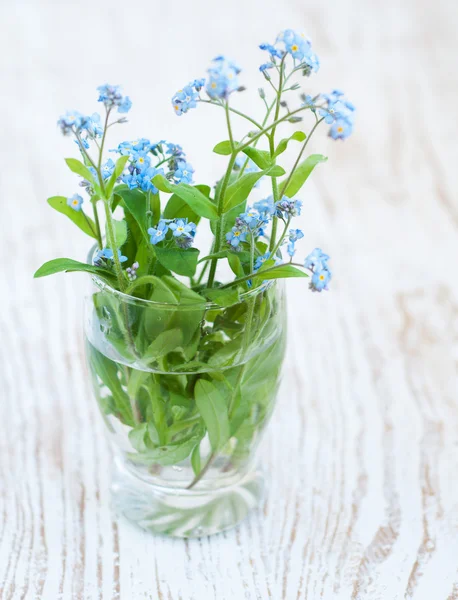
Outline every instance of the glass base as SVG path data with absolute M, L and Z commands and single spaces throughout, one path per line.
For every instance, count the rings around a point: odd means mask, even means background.
M 114 508 L 118 513 L 145 530 L 155 533 L 184 538 L 207 536 L 232 528 L 242 521 L 251 510 L 259 506 L 264 494 L 265 486 L 264 475 L 259 468 L 244 475 L 239 479 L 221 487 L 209 489 L 194 489 L 188 490 L 183 488 L 159 486 L 145 481 L 135 476 L 123 463 L 120 459 L 116 457 L 111 489 Z

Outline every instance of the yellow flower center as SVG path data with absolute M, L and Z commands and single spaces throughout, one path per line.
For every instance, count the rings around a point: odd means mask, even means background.
M 73 200 L 72 204 L 75 206 L 78 205 L 78 200 L 74 199 L 76 200 Z
M 184 228 L 182 227 L 178 227 L 177 230 L 181 232 L 182 231 L 184 231 Z
M 216 82 L 212 82 L 211 87 L 213 88 L 211 89 L 215 89 L 217 86 Z
M 175 105 L 174 108 L 177 112 L 179 109 L 179 105 Z
M 188 173 L 187 170 L 184 170 L 183 173 L 184 176 L 187 176 Z
M 298 46 L 294 44 L 291 48 L 293 52 L 296 52 L 298 50 Z
M 144 158 L 142 157 L 139 158 L 139 163 L 143 164 L 144 162 Z
M 241 232 L 238 231 L 234 232 L 234 236 L 238 237 L 239 235 L 240 237 L 240 233 Z
M 344 129 L 343 128 L 342 126 L 339 126 L 337 129 L 338 132 L 341 133 L 342 133 Z
M 322 273 L 319 277 L 320 281 L 322 281 L 326 278 L 325 277 Z

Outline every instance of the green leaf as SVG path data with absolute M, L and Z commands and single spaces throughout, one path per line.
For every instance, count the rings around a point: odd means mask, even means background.
M 228 187 L 225 195 L 224 210 L 225 214 L 232 208 L 240 204 L 246 200 L 257 181 L 265 174 L 262 170 L 258 172 L 248 173 L 243 175 L 230 185 Z
M 138 454 L 132 453 L 128 454 L 129 459 L 137 463 L 144 464 L 150 464 L 155 463 L 163 466 L 174 465 L 186 459 L 202 438 L 202 435 L 199 431 L 199 433 L 190 437 L 179 443 L 161 446 Z
M 115 238 L 115 243 L 118 250 L 124 244 L 127 239 L 127 225 L 125 220 L 116 220 L 114 219 L 112 220 Z M 108 238 L 108 234 L 106 237 Z
M 77 211 L 71 208 L 67 203 L 67 198 L 60 196 L 49 197 L 47 201 L 49 205 L 57 211 L 67 216 L 85 233 L 93 238 L 97 239 L 95 223 L 84 213 L 82 209 Z
M 232 146 L 230 141 L 226 140 L 219 143 L 213 148 L 213 152 L 220 155 L 230 155 L 232 152 Z
M 72 158 L 66 158 L 65 161 L 72 172 L 76 173 L 91 183 L 98 188 L 98 185 L 93 175 L 85 165 L 80 161 L 76 159 Z
M 274 165 L 265 172 L 266 175 L 273 177 L 281 176 L 285 174 L 285 170 L 280 166 L 278 165 Z
M 195 274 L 199 250 L 192 248 L 186 250 L 177 248 L 162 248 L 156 246 L 155 250 L 157 258 L 164 267 L 180 275 L 191 277 Z
M 280 265 L 277 267 L 272 268 L 270 265 L 265 268 L 267 269 L 271 268 L 273 269 L 265 273 L 262 267 L 258 272 L 256 279 L 260 281 L 267 280 L 283 278 L 302 277 L 308 277 L 308 274 L 292 265 L 285 264 L 287 265 Z M 268 261 L 262 266 L 268 265 L 269 261 Z
M 285 190 L 283 188 L 287 180 L 287 179 L 279 184 L 279 187 L 282 191 L 282 195 L 285 195 L 289 198 L 294 197 L 301 188 L 317 164 L 327 161 L 327 157 L 319 154 L 312 154 L 300 164 L 294 172 Z
M 108 181 L 105 185 L 106 194 L 109 198 L 111 196 L 112 192 L 118 178 L 122 173 L 125 167 L 125 166 L 129 159 L 129 155 L 121 156 L 116 162 L 114 170 Z
M 91 345 L 89 345 L 89 362 L 94 375 L 100 378 L 104 384 L 108 387 L 112 394 L 116 404 L 116 413 L 126 425 L 134 426 L 134 422 L 132 414 L 132 409 L 129 398 L 123 389 L 118 376 L 118 368 L 115 362 L 111 361 Z
M 183 183 L 176 185 L 171 184 L 161 175 L 156 175 L 153 179 L 154 185 L 163 192 L 174 193 L 187 203 L 196 214 L 202 217 L 210 219 L 216 219 L 218 215 L 216 208 L 209 198 L 196 187 Z
M 261 169 L 264 170 L 272 166 L 273 162 L 272 158 L 269 152 L 263 150 L 259 150 L 253 147 L 249 146 L 242 151 Z
M 239 294 L 236 288 L 231 288 L 223 289 L 213 288 L 204 290 L 200 292 L 212 301 L 220 306 L 225 307 L 231 306 L 238 303 L 240 301 Z
M 287 148 L 288 144 L 291 140 L 299 141 L 300 142 L 305 141 L 306 137 L 305 133 L 301 131 L 297 131 L 288 138 L 285 138 L 280 141 L 274 153 L 274 157 L 276 157 L 284 152 Z
M 147 218 L 146 214 L 148 209 L 147 197 L 145 193 L 137 189 L 127 189 L 116 190 L 116 193 L 120 195 L 125 207 L 132 215 L 138 224 L 144 235 L 146 235 L 147 227 Z
M 154 361 L 168 354 L 182 344 L 183 338 L 182 333 L 178 328 L 166 330 L 159 334 L 156 338 L 148 347 L 143 356 L 143 360 L 150 362 Z
M 201 217 L 193 211 L 187 203 L 181 198 L 177 194 L 173 194 L 169 199 L 164 211 L 164 218 L 168 219 L 183 218 L 187 218 L 189 222 L 199 223 Z M 211 190 L 209 186 L 203 185 L 194 186 L 208 198 Z
M 168 181 L 163 175 L 157 174 L 152 180 L 152 182 L 157 189 L 166 193 L 173 193 L 176 186 L 175 186 Z
M 103 278 L 109 282 L 114 281 L 114 275 L 109 271 L 105 269 L 70 259 L 66 258 L 57 258 L 49 261 L 43 264 L 34 274 L 34 278 L 44 277 L 59 272 L 73 272 L 78 271 L 87 272 Z
M 211 446 L 213 452 L 217 452 L 228 440 L 230 436 L 230 429 L 226 402 L 217 389 L 211 382 L 200 378 L 195 385 L 195 398 L 197 406 L 206 426 Z
M 235 253 L 229 252 L 227 255 L 228 262 L 231 269 L 236 276 L 237 277 L 243 277 L 245 273 L 244 272 L 239 256 Z

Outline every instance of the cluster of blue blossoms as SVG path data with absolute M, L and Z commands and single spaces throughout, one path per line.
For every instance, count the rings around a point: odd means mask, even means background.
M 313 99 L 311 96 L 305 96 L 304 106 L 310 108 L 313 112 L 317 112 L 323 117 L 325 122 L 331 125 L 329 132 L 329 136 L 334 139 L 346 139 L 352 133 L 353 127 L 353 119 L 355 110 L 355 106 L 349 101 L 344 98 L 344 94 L 340 89 L 335 89 L 329 94 L 322 94 Z M 324 104 L 317 104 L 322 101 Z
M 319 248 L 315 248 L 306 258 L 303 266 L 312 272 L 312 277 L 310 283 L 310 290 L 320 292 L 323 290 L 328 290 L 328 285 L 331 279 L 332 275 L 327 262 L 330 257 Z
M 74 133 L 79 135 L 85 133 L 88 139 L 93 139 L 103 136 L 103 129 L 100 116 L 97 112 L 91 116 L 87 116 L 77 111 L 67 111 L 66 114 L 61 116 L 57 123 L 63 134 L 67 135 Z M 97 88 L 99 95 L 98 101 L 103 103 L 108 111 L 117 108 L 119 113 L 126 113 L 130 110 L 132 103 L 129 97 L 122 95 L 120 86 L 110 85 L 106 84 Z M 85 148 L 89 147 L 86 138 L 82 142 Z
M 182 89 L 177 91 L 172 100 L 172 104 L 176 114 L 179 116 L 186 113 L 191 108 L 195 108 L 200 97 L 199 93 L 205 84 L 205 79 L 195 79 L 194 81 L 189 83 Z
M 177 91 L 172 99 L 172 105 L 176 115 L 180 116 L 186 113 L 190 109 L 196 107 L 200 97 L 199 93 L 204 86 L 208 95 L 211 99 L 226 99 L 234 91 L 242 89 L 239 85 L 238 76 L 241 70 L 233 61 L 229 60 L 223 56 L 219 56 L 212 60 L 212 64 L 208 71 L 208 78 L 196 79 L 192 82 L 188 83 L 183 89 Z
M 95 256 L 93 262 L 96 266 L 100 266 L 103 262 L 110 261 L 114 261 L 114 255 L 113 251 L 109 248 L 104 248 L 98 251 Z M 120 262 L 122 263 L 128 260 L 128 258 L 122 255 L 120 250 L 118 250 L 118 257 Z
M 129 156 L 129 161 L 125 171 L 119 179 L 131 189 L 139 188 L 143 191 L 155 194 L 159 192 L 152 182 L 153 178 L 159 174 L 166 176 L 175 183 L 192 183 L 194 170 L 192 165 L 188 162 L 181 146 L 162 140 L 156 143 L 151 143 L 146 137 L 132 142 L 122 142 L 115 151 L 124 156 Z M 113 161 L 106 161 L 107 173 L 114 166 Z M 167 164 L 168 172 L 166 175 L 163 168 L 158 168 L 159 164 Z M 152 166 L 152 157 L 159 158 L 158 165 Z
M 172 237 L 180 248 L 187 249 L 192 245 L 196 232 L 196 224 L 192 222 L 188 223 L 188 219 L 161 219 L 155 228 L 152 227 L 148 229 L 151 244 L 155 245 L 164 240 L 166 237 L 168 231 L 172 232 Z
M 309 75 L 313 72 L 318 72 L 320 64 L 319 59 L 312 49 L 311 43 L 304 34 L 295 31 L 291 29 L 287 29 L 280 33 L 274 45 L 270 44 L 261 44 L 260 49 L 269 52 L 270 62 L 265 63 L 260 66 L 260 71 L 269 79 L 268 69 L 274 68 L 276 64 L 276 59 L 282 59 L 286 54 L 290 54 L 294 60 L 295 65 L 295 69 L 302 69 L 305 75 Z

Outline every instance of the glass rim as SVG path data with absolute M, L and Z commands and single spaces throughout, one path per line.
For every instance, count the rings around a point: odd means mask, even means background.
M 176 303 L 158 302 L 153 300 L 140 298 L 117 290 L 93 273 L 89 273 L 94 284 L 102 291 L 106 291 L 127 303 L 162 308 L 166 307 L 175 310 L 178 308 L 183 308 L 187 310 L 223 310 L 242 303 L 275 286 L 276 280 L 266 280 L 261 286 L 247 291 L 240 294 L 238 301 L 226 306 L 222 306 L 210 301 L 206 301 L 203 296 L 204 302 L 190 302 L 188 303 L 179 301 Z M 93 266 L 92 258 L 98 245 L 94 244 L 89 251 L 87 258 L 87 264 Z

